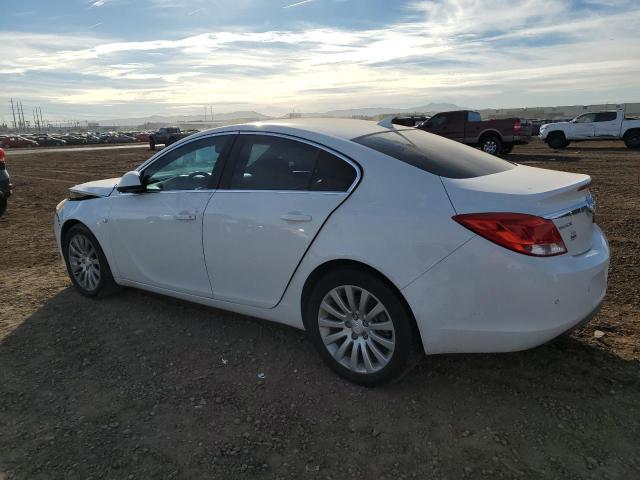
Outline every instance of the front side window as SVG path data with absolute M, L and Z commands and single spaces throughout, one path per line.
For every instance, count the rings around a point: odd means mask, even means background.
M 617 116 L 616 112 L 601 112 L 596 114 L 595 121 L 598 122 L 603 122 L 612 121 L 616 120 Z
M 219 168 L 219 159 L 231 136 L 225 135 L 196 140 L 169 152 L 145 169 L 142 177 L 148 191 L 200 190 L 214 188 L 213 179 L 217 177 Z
M 437 135 L 414 129 L 383 132 L 354 138 L 353 141 L 420 169 L 439 176 L 450 178 L 470 178 L 502 172 L 514 168 L 513 164 L 496 157 Z
M 596 114 L 594 113 L 589 113 L 580 116 L 576 118 L 575 123 L 591 123 L 595 121 Z
M 437 115 L 431 118 L 431 123 L 433 127 L 440 127 L 444 126 L 447 122 L 448 118 L 444 115 Z

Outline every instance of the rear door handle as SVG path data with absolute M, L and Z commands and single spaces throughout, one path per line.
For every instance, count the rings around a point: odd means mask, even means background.
M 181 221 L 192 221 L 196 219 L 196 214 L 187 212 L 182 212 L 178 214 L 173 215 L 175 219 Z
M 299 212 L 290 212 L 280 216 L 281 219 L 286 221 L 297 222 L 308 222 L 312 220 L 312 216 L 310 215 L 303 214 Z

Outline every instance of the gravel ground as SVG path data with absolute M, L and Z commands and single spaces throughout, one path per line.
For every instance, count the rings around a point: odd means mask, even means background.
M 591 174 L 598 207 L 597 217 L 612 245 L 610 288 L 603 311 L 584 330 L 528 352 L 490 355 L 452 355 L 427 357 L 401 382 L 384 388 L 365 389 L 346 383 L 325 368 L 302 332 L 247 317 L 130 289 L 96 302 L 73 292 L 56 250 L 52 229 L 52 211 L 69 186 L 88 180 L 120 175 L 150 156 L 141 149 L 6 156 L 16 190 L 6 215 L 0 219 L 0 460 L 0 479 L 285 478 L 443 478 L 640 479 L 640 172 L 640 151 L 629 151 L 619 143 L 578 144 L 564 151 L 554 151 L 537 141 L 527 147 L 517 147 L 508 159 L 536 166 Z M 595 329 L 605 334 L 596 339 Z

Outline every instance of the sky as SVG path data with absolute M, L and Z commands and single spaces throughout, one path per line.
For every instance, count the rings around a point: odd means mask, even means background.
M 21 99 L 28 118 L 34 106 L 40 106 L 46 118 L 90 120 L 153 115 L 201 114 L 208 104 L 217 112 L 253 110 L 272 115 L 366 107 L 410 108 L 432 102 L 447 102 L 474 108 L 481 108 L 633 102 L 640 102 L 640 0 L 55 0 L 2 0 L 3 12 L 0 18 L 0 121 L 10 122 L 9 99 Z

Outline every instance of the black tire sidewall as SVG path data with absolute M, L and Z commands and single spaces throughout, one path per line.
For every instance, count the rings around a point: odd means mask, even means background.
M 115 284 L 106 258 L 97 239 L 87 227 L 81 224 L 76 224 L 69 229 L 65 234 L 62 240 L 62 249 L 64 261 L 67 268 L 68 274 L 75 288 L 83 295 L 89 297 L 95 297 Z M 100 265 L 100 278 L 97 286 L 95 290 L 87 290 L 79 284 L 72 273 L 68 256 L 69 252 L 69 244 L 72 238 L 77 235 L 83 235 L 90 241 L 96 250 Z
M 333 271 L 325 275 L 317 282 L 303 307 L 303 319 L 307 333 L 315 347 L 326 364 L 336 373 L 350 381 L 364 386 L 371 387 L 387 383 L 401 376 L 405 371 L 412 354 L 419 348 L 418 335 L 413 321 L 402 302 L 392 288 L 383 280 L 377 276 L 363 270 L 347 268 Z M 391 360 L 382 370 L 369 374 L 362 374 L 351 371 L 338 363 L 324 345 L 320 333 L 317 319 L 320 304 L 325 295 L 332 289 L 342 285 L 354 285 L 368 290 L 383 303 L 390 315 L 395 328 L 396 344 Z
M 635 149 L 640 148 L 640 132 L 633 132 L 625 136 L 624 140 L 625 146 L 630 149 Z
M 553 149 L 559 149 L 566 148 L 569 143 L 564 135 L 559 133 L 555 133 L 550 136 L 547 143 Z

